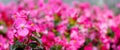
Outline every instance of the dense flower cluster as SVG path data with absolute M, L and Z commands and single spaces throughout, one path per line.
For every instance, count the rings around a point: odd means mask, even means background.
M 108 8 L 107 6 L 103 6 L 102 8 L 97 6 L 92 6 L 88 3 L 81 3 L 73 2 L 73 4 L 71 6 L 65 3 L 64 3 L 60 0 L 50 0 L 46 1 L 42 0 L 17 0 L 16 2 L 12 2 L 7 5 L 0 3 L 0 44 L 0 50 L 32 50 L 30 49 L 35 50 L 120 50 L 120 15 L 115 15 L 113 11 Z M 119 8 L 119 5 L 118 6 Z

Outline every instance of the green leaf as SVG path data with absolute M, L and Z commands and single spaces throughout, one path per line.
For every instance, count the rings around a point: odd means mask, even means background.
M 24 49 L 26 45 L 25 45 L 22 43 L 18 41 L 16 41 L 15 44 L 14 44 L 10 46 L 10 50 L 16 50 L 21 49 L 19 50 L 24 50 Z
M 6 36 L 6 34 L 2 31 L 0 29 L 0 34 L 4 36 Z
M 38 48 L 34 48 L 31 50 L 44 50 L 46 49 Z
M 39 45 L 37 43 L 33 42 L 32 42 L 28 44 L 31 48 L 35 48 Z
M 30 36 L 30 39 L 35 41 L 42 45 L 42 41 L 37 37 L 36 36 L 32 36 L 31 38 Z
M 70 32 L 68 31 L 67 30 L 64 34 L 68 41 L 69 43 L 70 39 Z
M 56 45 L 54 46 L 53 46 L 49 49 L 52 50 L 62 50 L 62 46 L 60 45 Z
M 57 50 L 62 50 L 62 46 L 58 45 L 60 46 L 57 46 Z
M 90 38 L 86 38 L 85 45 L 87 45 L 91 42 Z
M 107 35 L 111 37 L 112 39 L 114 37 L 114 33 L 109 27 L 108 30 Z
M 60 21 L 61 20 L 60 16 L 57 15 L 59 14 L 54 14 L 54 22 L 56 26 Z
M 42 34 L 43 33 L 33 32 L 32 32 L 34 35 L 41 38 Z
M 58 31 L 54 29 L 52 30 L 56 36 L 59 36 L 60 35 Z
M 36 41 L 29 44 L 29 45 L 32 49 L 33 50 L 43 50 L 44 48 L 42 45 L 42 41 L 40 40 L 41 39 L 36 36 L 31 36 L 30 39 L 34 41 Z
M 71 27 L 75 25 L 76 24 L 76 20 L 72 18 L 69 18 L 69 23 Z
M 13 49 L 13 45 L 10 45 L 9 50 L 14 50 L 16 49 Z

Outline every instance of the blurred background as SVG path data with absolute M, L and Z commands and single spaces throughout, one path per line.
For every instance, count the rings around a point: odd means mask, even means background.
M 120 3 L 120 0 L 62 0 L 65 2 L 69 4 L 71 4 L 72 1 L 77 1 L 81 3 L 82 2 L 88 2 L 92 5 L 103 6 L 104 4 L 108 5 L 109 8 L 113 10 L 116 10 L 116 6 L 115 8 L 116 4 Z M 14 0 L 0 0 L 0 2 L 4 3 L 5 4 L 6 4 L 12 1 L 16 1 Z
M 120 3 L 120 0 L 65 0 L 63 1 L 70 4 L 72 1 L 84 2 L 88 2 L 93 5 L 101 5 L 106 4 L 110 7 L 114 6 L 115 5 L 118 3 Z M 14 0 L 0 0 L 0 2 L 4 3 L 5 4 L 9 3 L 11 1 L 16 1 Z

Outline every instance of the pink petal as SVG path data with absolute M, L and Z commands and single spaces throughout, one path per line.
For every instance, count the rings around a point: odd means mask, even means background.
M 18 35 L 21 36 L 27 36 L 29 32 L 29 30 L 25 28 L 23 29 L 19 29 L 18 31 Z

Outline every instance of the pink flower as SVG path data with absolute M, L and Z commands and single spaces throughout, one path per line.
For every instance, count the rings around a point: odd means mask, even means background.
M 119 38 L 120 36 L 120 28 L 118 27 L 112 27 L 112 29 L 115 34 L 115 36 Z
M 85 40 L 83 36 L 83 35 L 78 32 L 79 31 L 78 28 L 74 27 L 76 28 L 72 28 L 70 35 L 70 45 L 74 46 L 75 48 L 79 48 L 80 47 L 84 44 Z
M 14 25 L 17 30 L 18 35 L 21 36 L 27 36 L 29 32 L 29 31 L 28 27 L 31 27 L 27 25 L 26 21 L 27 22 L 25 19 L 21 18 L 17 18 L 14 23 Z
M 90 42 L 88 45 L 84 47 L 84 50 L 93 50 L 92 45 Z
M 21 36 L 27 36 L 29 32 L 30 31 L 26 28 L 22 29 L 17 30 L 18 35 Z
M 8 39 L 10 44 L 14 44 L 14 40 L 15 36 L 14 38 L 16 31 L 14 28 L 9 28 L 6 34 L 7 34 Z
M 43 43 L 45 46 L 45 48 L 49 48 L 54 45 L 55 45 L 55 37 L 54 33 L 50 32 L 49 31 L 47 35 L 43 35 L 41 39 Z
M 106 50 L 108 49 L 104 46 L 101 46 L 101 50 Z
M 1 39 L 0 44 L 0 49 L 3 50 L 7 50 L 9 46 L 9 45 L 6 38 L 4 38 L 1 34 L 0 36 L 0 41 Z

